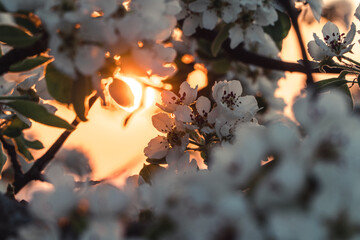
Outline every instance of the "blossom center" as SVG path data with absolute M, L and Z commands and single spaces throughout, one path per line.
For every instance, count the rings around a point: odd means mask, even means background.
M 340 52 L 344 47 L 346 44 L 346 40 L 345 33 L 340 34 L 338 33 L 332 33 L 332 35 L 333 39 L 329 42 L 330 36 L 328 35 L 325 36 L 324 39 L 328 46 L 336 52 Z
M 225 103 L 229 109 L 233 110 L 236 108 L 234 107 L 239 107 L 239 104 L 241 104 L 241 101 L 239 101 L 240 96 L 237 96 L 237 94 L 231 91 L 232 92 L 228 93 L 226 92 L 228 91 L 224 90 L 223 95 L 221 99 L 221 101 L 224 105 Z

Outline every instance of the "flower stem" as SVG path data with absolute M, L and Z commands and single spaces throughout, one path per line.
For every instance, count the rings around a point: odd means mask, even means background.
M 350 62 L 354 63 L 355 64 L 359 67 L 360 67 L 360 63 L 348 57 L 344 56 L 341 57 L 349 61 Z
M 203 146 L 201 144 L 189 139 L 189 143 L 193 144 L 200 147 Z

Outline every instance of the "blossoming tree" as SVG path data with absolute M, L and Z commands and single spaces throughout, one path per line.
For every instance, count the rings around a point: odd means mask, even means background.
M 321 20 L 323 5 L 320 0 L 65 0 L 0 0 L 0 171 L 12 176 L 0 180 L 8 182 L 7 192 L 0 194 L 0 239 L 79 239 L 84 240 L 107 239 L 280 239 L 360 239 L 360 147 L 359 117 L 349 87 L 359 83 L 360 64 L 352 54 L 357 22 L 351 24 L 347 34 L 341 33 L 336 25 L 329 21 L 323 26 L 322 39 L 314 32 L 314 40 L 305 45 L 299 27 L 302 12 L 311 10 L 314 19 Z M 129 176 L 121 190 L 104 181 L 91 179 L 91 168 L 83 155 L 73 151 L 57 154 L 65 141 L 81 122 L 88 121 L 87 113 L 97 99 L 106 107 L 113 102 L 125 105 L 128 101 L 125 92 L 129 90 L 118 76 L 141 76 L 143 86 L 162 90 L 159 111 L 152 118 L 153 125 L 162 134 L 153 138 L 144 150 L 144 165 L 138 176 Z M 284 102 L 274 94 L 285 71 L 300 72 L 306 75 L 306 87 L 293 106 L 295 119 L 290 119 L 283 114 Z M 28 139 L 23 130 L 30 128 L 33 121 L 66 130 L 42 157 L 34 159 L 29 149 L 42 149 L 42 142 Z M 302 56 L 298 63 L 286 62 L 279 57 L 283 40 L 292 26 L 295 30 Z M 35 192 L 30 202 L 21 201 L 16 194 L 33 181 L 47 181 L 53 185 L 52 190 Z M 202 64 L 207 70 L 208 86 L 200 90 L 185 81 L 197 64 Z M 56 110 L 49 99 L 68 105 L 77 115 L 71 124 L 55 114 Z M 312 73 L 333 73 L 337 76 L 314 82 Z M 19 158 L 26 159 L 32 166 L 25 172 Z M 360 6 L 352 14 L 360 21 Z M 163 80 L 160 84 L 152 80 L 153 75 Z M 198 152 L 202 159 L 193 159 L 193 152 Z

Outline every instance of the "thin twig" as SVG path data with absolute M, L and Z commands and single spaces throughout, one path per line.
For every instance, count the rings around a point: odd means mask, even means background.
M 14 182 L 15 194 L 16 194 L 26 185 L 31 181 L 34 180 L 43 180 L 42 172 L 49 163 L 51 162 L 55 155 L 60 149 L 64 143 L 70 135 L 74 130 L 65 130 L 55 142 L 47 151 L 44 155 L 37 159 L 31 168 L 25 173 L 23 177 L 20 181 L 16 181 Z M 99 96 L 95 95 L 89 101 L 89 110 Z M 72 125 L 76 127 L 80 122 L 75 119 L 72 123 Z
M 289 15 L 290 18 L 296 33 L 297 37 L 301 50 L 302 55 L 304 62 L 305 72 L 307 76 L 306 82 L 308 86 L 314 85 L 314 81 L 312 75 L 312 70 L 309 62 L 304 44 L 298 23 L 298 14 L 297 14 L 294 6 L 292 1 L 286 0 L 280 0 L 280 2 L 286 10 Z

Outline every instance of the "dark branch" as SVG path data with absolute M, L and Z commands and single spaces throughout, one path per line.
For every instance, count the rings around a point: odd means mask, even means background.
M 292 1 L 286 0 L 280 0 L 280 2 L 284 7 L 289 15 L 297 36 L 301 51 L 304 62 L 304 65 L 306 72 L 305 72 L 307 76 L 306 82 L 308 86 L 311 86 L 314 82 L 312 75 L 312 70 L 310 65 L 309 62 L 304 44 L 300 30 L 298 23 L 298 15 L 294 7 L 294 5 Z
M 23 178 L 23 174 L 24 175 L 20 164 L 17 157 L 17 153 L 14 145 L 10 144 L 1 136 L 0 135 L 0 140 L 9 158 L 13 168 L 14 172 L 14 182 L 19 181 Z
M 43 180 L 42 172 L 49 163 L 51 162 L 55 155 L 60 149 L 64 143 L 73 131 L 69 130 L 65 130 L 60 136 L 50 148 L 49 148 L 45 154 L 35 161 L 35 162 L 28 172 L 25 173 L 23 178 L 18 181 L 14 181 L 15 194 L 19 192 L 23 187 L 33 180 Z M 91 107 L 95 102 L 98 97 L 99 96 L 95 95 L 89 101 L 89 110 Z M 72 122 L 72 125 L 76 127 L 80 122 L 76 119 Z

